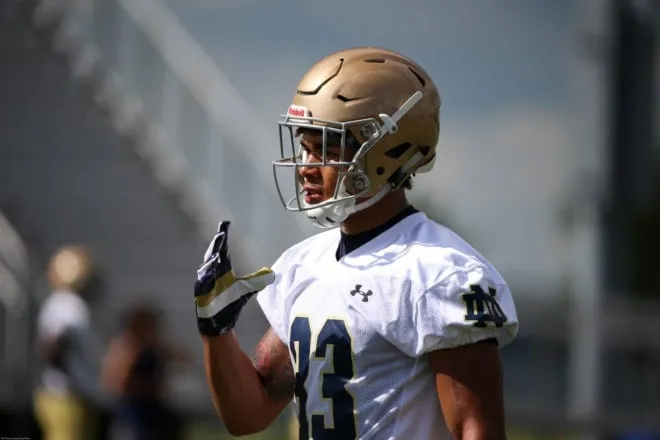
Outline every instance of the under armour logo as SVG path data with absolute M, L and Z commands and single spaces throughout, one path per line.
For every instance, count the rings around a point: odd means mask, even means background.
M 362 302 L 367 302 L 369 297 L 374 293 L 370 289 L 365 292 L 361 290 L 362 286 L 362 285 L 357 284 L 354 289 L 350 291 L 351 296 L 356 296 L 354 295 L 358 294 L 362 296 Z

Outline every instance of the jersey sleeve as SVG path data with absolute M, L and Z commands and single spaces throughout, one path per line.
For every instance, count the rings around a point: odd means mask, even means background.
M 492 338 L 497 339 L 500 346 L 507 344 L 515 337 L 518 327 L 517 315 L 509 287 L 504 283 L 497 284 L 490 279 L 485 268 L 478 268 L 467 271 L 454 273 L 439 283 L 430 287 L 419 296 L 411 306 L 412 316 L 409 325 L 411 330 L 399 346 L 407 354 L 414 357 L 433 351 L 461 346 Z
M 274 282 L 257 294 L 257 301 L 274 332 L 288 346 L 288 336 L 287 327 L 285 319 L 285 305 L 287 289 L 287 274 L 288 268 L 282 255 L 271 267 L 276 276 Z

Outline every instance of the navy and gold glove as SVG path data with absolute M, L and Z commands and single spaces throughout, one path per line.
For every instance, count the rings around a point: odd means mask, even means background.
M 266 267 L 246 276 L 236 277 L 233 271 L 228 251 L 228 230 L 231 222 L 225 221 L 219 224 L 217 232 L 213 238 L 204 256 L 204 262 L 198 270 L 194 290 L 198 328 L 201 334 L 211 336 L 221 335 L 230 331 L 235 325 L 242 309 L 251 297 L 270 284 L 274 282 L 275 276 L 272 270 Z

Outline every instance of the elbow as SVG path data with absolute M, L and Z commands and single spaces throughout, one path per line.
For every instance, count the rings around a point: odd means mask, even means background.
M 264 430 L 268 426 L 262 426 L 259 424 L 242 421 L 231 422 L 223 421 L 226 429 L 229 434 L 234 437 L 241 437 L 256 434 Z
M 217 413 L 225 428 L 230 435 L 234 437 L 239 437 L 251 435 L 259 433 L 267 429 L 271 422 L 263 417 L 259 417 L 264 413 L 254 412 L 250 413 L 244 412 L 240 412 L 228 413 L 218 410 Z
M 231 436 L 236 437 L 241 437 L 255 434 L 259 431 L 254 431 L 247 429 L 242 428 L 244 427 L 232 428 L 232 425 L 226 425 L 227 431 Z
M 505 430 L 498 427 L 489 427 L 481 425 L 471 425 L 466 425 L 455 426 L 450 429 L 453 438 L 457 440 L 506 440 Z

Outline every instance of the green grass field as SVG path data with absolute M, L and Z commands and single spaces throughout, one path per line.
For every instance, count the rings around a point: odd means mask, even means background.
M 185 430 L 184 440 L 224 440 L 235 439 L 224 428 L 220 421 L 206 418 L 202 419 L 194 420 L 188 423 Z M 269 429 L 256 435 L 241 437 L 242 439 L 251 440 L 287 440 L 291 439 L 287 432 L 289 428 L 288 422 L 291 420 L 285 416 L 281 416 Z
M 185 440 L 224 440 L 235 439 L 231 435 L 227 433 L 220 422 L 206 419 L 190 422 L 185 432 Z M 287 430 L 288 428 L 286 420 L 280 420 L 269 429 L 261 433 L 251 436 L 241 437 L 242 439 L 251 440 L 295 440 L 295 438 L 288 435 Z M 520 431 L 515 429 L 510 429 L 508 436 L 509 440 L 570 440 L 574 439 L 571 435 L 557 436 L 544 435 L 537 433 Z

